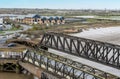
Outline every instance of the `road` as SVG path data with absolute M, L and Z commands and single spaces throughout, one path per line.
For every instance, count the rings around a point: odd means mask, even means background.
M 23 31 L 27 30 L 31 28 L 32 28 L 32 26 L 23 24 L 20 25 L 23 27 Z
M 6 43 L 4 42 L 9 39 L 7 36 L 8 35 L 14 35 L 16 33 L 22 32 L 27 30 L 33 27 L 29 25 L 27 25 L 21 24 L 21 25 L 23 28 L 23 30 L 11 31 L 4 31 L 5 33 L 4 34 L 0 34 L 0 44 L 2 43 Z

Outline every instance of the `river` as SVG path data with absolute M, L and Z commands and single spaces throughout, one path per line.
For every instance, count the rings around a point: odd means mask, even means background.
M 12 72 L 8 73 L 10 72 L 0 72 L 0 79 L 33 79 L 33 76 L 29 75 L 20 74 L 14 73 L 10 73 Z

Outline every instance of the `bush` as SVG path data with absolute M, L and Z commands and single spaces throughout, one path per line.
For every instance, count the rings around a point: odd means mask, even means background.
M 32 29 L 34 30 L 38 30 L 38 27 L 37 26 L 33 26 Z

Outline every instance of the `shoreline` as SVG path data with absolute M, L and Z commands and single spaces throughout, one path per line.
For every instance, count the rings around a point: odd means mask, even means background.
M 53 32 L 67 34 L 73 34 L 83 32 L 83 30 L 88 30 L 92 28 L 94 29 L 99 28 L 114 27 L 119 27 L 120 25 L 120 23 L 116 22 L 118 23 L 95 23 L 94 25 L 94 23 L 87 25 L 89 24 L 83 24 L 73 25 L 67 24 L 60 26 L 53 26 L 48 29 L 38 30 L 30 31 L 30 30 L 22 32 L 19 33 L 23 34 L 27 34 L 29 37 L 33 36 L 35 37 L 31 39 L 34 41 L 38 41 L 38 38 L 41 38 L 44 33 L 47 32 Z
M 66 30 L 65 28 L 61 33 L 69 34 L 74 33 L 79 33 L 83 31 L 84 30 L 88 30 L 92 28 L 93 29 L 101 28 L 114 27 L 120 27 L 120 23 L 116 24 L 109 24 L 111 23 L 105 24 L 100 24 L 99 22 L 99 24 L 85 25 L 72 26 L 74 27 L 72 28 L 70 28 Z

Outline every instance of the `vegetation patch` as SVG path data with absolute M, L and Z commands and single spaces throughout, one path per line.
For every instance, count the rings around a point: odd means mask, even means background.
M 5 32 L 4 31 L 0 31 L 0 34 L 4 34 Z
M 8 30 L 10 31 L 14 31 L 19 30 L 23 27 L 22 26 L 13 24 L 11 29 Z

